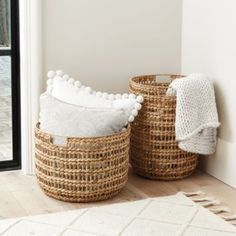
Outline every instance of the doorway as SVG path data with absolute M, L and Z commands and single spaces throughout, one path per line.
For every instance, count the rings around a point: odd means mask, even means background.
M 20 146 L 21 148 L 20 121 L 20 68 L 19 45 L 19 6 L 18 0 L 0 0 L 0 170 L 6 170 L 19 169 L 21 165 L 21 153 Z

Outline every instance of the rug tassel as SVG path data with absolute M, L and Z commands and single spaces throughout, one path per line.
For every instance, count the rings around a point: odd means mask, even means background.
M 216 200 L 215 201 L 207 202 L 208 203 L 204 203 L 200 204 L 204 207 L 207 207 L 219 205 L 220 203 L 220 201 Z
M 220 217 L 226 221 L 231 221 L 230 224 L 236 226 L 236 215 L 232 215 L 226 216 L 220 214 L 223 213 L 232 213 L 230 209 L 226 207 L 222 206 L 220 206 L 221 202 L 212 197 L 207 197 L 205 193 L 201 191 L 198 191 L 194 192 L 180 192 L 187 197 L 190 197 L 191 200 L 201 205 L 201 206 L 206 208 L 216 215 L 219 214 Z M 217 207 L 211 207 L 213 206 L 219 206 Z M 199 196 L 195 198 L 194 197 L 194 196 Z
M 191 198 L 192 201 L 197 202 L 211 201 L 214 201 L 216 199 L 212 197 L 204 197 L 202 198 Z
M 229 221 L 236 220 L 236 215 L 232 215 L 230 216 L 222 216 L 223 219 L 227 221 Z
M 204 195 L 205 193 L 201 191 L 198 191 L 194 192 L 180 192 L 183 194 L 188 197 L 200 195 Z
M 231 213 L 230 209 L 226 207 L 218 207 L 220 208 L 215 208 L 209 209 L 210 211 L 216 214 L 223 213 Z

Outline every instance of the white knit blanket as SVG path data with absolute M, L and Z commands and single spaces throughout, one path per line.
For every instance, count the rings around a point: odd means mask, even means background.
M 176 109 L 176 120 L 175 127 L 176 139 L 179 143 L 179 148 L 186 151 L 196 153 L 207 155 L 215 153 L 216 143 L 216 134 L 217 134 L 216 130 L 220 125 L 218 120 L 218 116 L 215 99 L 214 88 L 212 82 L 205 75 L 199 74 L 193 74 L 183 78 L 174 80 L 170 85 L 167 91 L 167 95 L 174 96 L 175 94 L 177 98 Z

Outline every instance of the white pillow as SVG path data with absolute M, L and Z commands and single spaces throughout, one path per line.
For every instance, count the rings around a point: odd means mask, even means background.
M 65 76 L 61 70 L 55 71 L 48 71 L 48 79 L 47 83 L 48 85 L 47 89 L 47 93 L 60 100 L 66 102 L 70 104 L 77 105 L 83 107 L 97 108 L 116 109 L 120 110 L 121 109 L 129 116 L 127 121 L 132 122 L 137 115 L 139 110 L 141 109 L 141 104 L 143 101 L 143 96 L 137 96 L 133 94 L 115 94 L 117 95 L 105 93 L 93 91 L 90 87 L 86 87 L 82 85 L 80 81 L 76 81 L 72 78 L 65 74 Z
M 40 129 L 44 132 L 54 135 L 54 144 L 63 145 L 65 141 L 65 137 L 95 137 L 109 135 L 119 132 L 127 125 L 128 116 L 123 109 L 103 108 L 87 108 L 65 103 L 51 96 L 50 94 L 45 93 L 40 96 Z M 61 138 L 56 136 L 62 136 Z

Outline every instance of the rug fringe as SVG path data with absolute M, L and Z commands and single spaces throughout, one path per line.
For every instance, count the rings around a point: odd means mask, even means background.
M 236 215 L 232 215 L 230 216 L 222 216 L 223 219 L 227 221 L 231 221 L 236 220 Z
M 223 219 L 227 221 L 233 225 L 236 226 L 236 214 L 232 214 L 232 212 L 229 208 L 224 206 L 220 206 L 221 202 L 213 197 L 206 196 L 206 195 L 207 194 L 202 191 L 197 191 L 195 192 L 180 192 L 183 194 L 188 197 L 194 202 L 201 205 L 202 207 L 206 208 L 212 212 L 213 213 L 219 216 Z M 231 215 L 222 215 L 222 213 L 231 213 Z M 217 206 L 218 207 L 213 207 L 213 206 Z
M 220 207 L 216 208 L 213 208 L 209 209 L 210 211 L 216 214 L 225 213 L 231 213 L 231 210 L 229 208 L 225 207 Z
M 201 203 L 202 206 L 207 208 L 207 207 L 219 205 L 221 204 L 221 202 L 217 200 L 213 200 L 215 201 L 210 201 L 205 203 Z
M 209 201 L 213 201 L 216 199 L 212 197 L 203 197 L 201 198 L 190 198 L 195 202 L 200 202 Z
M 191 192 L 184 192 L 182 191 L 181 193 L 188 197 L 199 195 L 205 195 L 205 193 L 201 191 Z

